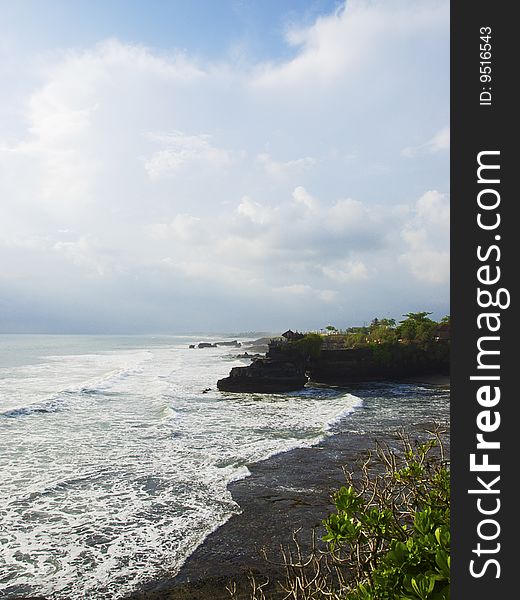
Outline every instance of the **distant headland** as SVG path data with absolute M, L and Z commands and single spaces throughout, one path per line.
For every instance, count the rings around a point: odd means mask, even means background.
M 265 356 L 254 356 L 250 365 L 233 368 L 228 377 L 219 380 L 216 385 L 220 391 L 270 393 L 291 391 L 302 389 L 307 382 L 331 385 L 345 385 L 356 382 L 380 380 L 404 380 L 412 378 L 448 376 L 450 367 L 450 316 L 445 316 L 439 323 L 430 319 L 428 311 L 404 314 L 404 319 L 398 323 L 394 319 L 374 318 L 369 326 L 351 327 L 342 331 L 329 324 L 322 332 L 302 332 L 287 330 L 281 336 L 270 339 Z

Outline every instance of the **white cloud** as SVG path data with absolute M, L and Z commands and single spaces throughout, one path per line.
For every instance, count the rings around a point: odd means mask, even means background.
M 248 196 L 244 196 L 237 208 L 237 213 L 254 223 L 262 225 L 272 220 L 274 211 L 252 200 Z
M 296 284 L 287 285 L 275 288 L 273 288 L 273 292 L 276 293 L 286 294 L 300 296 L 306 295 L 312 292 L 312 287 L 306 284 L 298 283 L 294 283 Z
M 316 208 L 316 201 L 307 191 L 303 186 L 299 186 L 294 189 L 292 196 L 297 204 L 305 206 L 307 209 L 311 209 Z
M 429 140 L 423 144 L 413 147 L 407 147 L 402 150 L 401 155 L 408 157 L 414 157 L 423 154 L 434 154 L 443 151 L 449 150 L 450 144 L 450 127 L 444 127 L 439 131 Z
M 316 289 L 307 284 L 299 283 L 272 288 L 271 293 L 282 302 L 287 302 L 302 303 L 308 302 L 329 304 L 337 302 L 339 294 L 336 290 L 326 289 Z
M 201 225 L 201 219 L 188 214 L 178 214 L 170 223 L 161 223 L 150 225 L 149 230 L 152 237 L 158 240 L 176 239 L 188 242 L 196 242 L 208 235 L 208 233 Z
M 333 304 L 333 303 L 337 303 L 340 296 L 339 292 L 335 290 L 324 289 L 326 290 L 319 291 L 318 296 L 323 302 Z
M 449 247 L 449 203 L 447 197 L 435 191 L 428 191 L 418 199 L 414 208 L 411 219 L 404 224 L 401 234 L 408 247 L 406 251 L 399 257 L 400 261 L 407 266 L 416 280 L 432 285 L 445 283 L 449 281 L 450 264 Z
M 109 268 L 108 262 L 105 257 L 101 258 L 100 252 L 96 251 L 95 244 L 86 236 L 74 241 L 62 241 L 54 243 L 53 250 L 62 255 L 76 266 L 93 272 L 100 276 L 106 275 Z
M 352 259 L 342 261 L 323 267 L 323 273 L 332 280 L 342 283 L 361 281 L 369 278 L 368 270 L 365 264 L 359 260 Z
M 349 0 L 333 14 L 319 18 L 312 27 L 289 29 L 286 36 L 287 41 L 299 50 L 292 60 L 265 65 L 261 68 L 253 84 L 257 87 L 271 90 L 308 88 L 312 85 L 325 86 L 336 85 L 339 79 L 351 79 L 383 52 L 391 52 L 397 38 L 401 41 L 414 36 L 420 36 L 422 31 L 427 31 L 442 24 L 446 25 L 448 17 L 443 3 L 392 2 L 374 3 L 365 0 Z
M 431 190 L 422 195 L 417 202 L 416 207 L 417 217 L 442 227 L 445 232 L 446 232 L 449 226 L 450 216 L 450 208 L 449 203 L 445 195 L 441 194 L 437 191 Z
M 338 231 L 348 231 L 359 227 L 363 227 L 376 215 L 370 213 L 368 209 L 359 201 L 348 198 L 338 200 L 327 212 L 326 219 L 331 229 Z
M 283 162 L 276 161 L 267 153 L 262 153 L 257 156 L 257 161 L 265 170 L 269 177 L 277 179 L 282 179 L 297 175 L 308 170 L 315 166 L 317 161 L 311 157 L 306 157 Z
M 435 284 L 446 283 L 449 279 L 450 258 L 448 252 L 416 248 L 412 252 L 401 255 L 401 260 L 409 269 L 416 280 L 428 284 Z
M 203 72 L 181 55 L 159 57 L 142 46 L 124 44 L 116 40 L 108 40 L 86 51 L 66 51 L 61 59 L 46 65 L 44 72 L 47 82 L 34 92 L 26 103 L 25 115 L 27 126 L 25 138 L 4 148 L 10 150 L 13 158 L 30 162 L 34 178 L 39 178 L 40 198 L 49 210 L 72 212 L 76 204 L 88 204 L 95 200 L 93 183 L 103 177 L 120 155 L 121 150 L 135 145 L 135 135 L 141 135 L 133 123 L 146 105 L 142 100 L 149 93 L 156 94 L 147 88 L 151 85 L 155 90 L 165 85 L 173 86 L 190 84 L 204 77 Z M 211 146 L 205 136 L 181 137 L 176 146 L 174 135 L 173 148 L 167 147 L 161 155 L 152 158 L 150 169 L 153 174 L 162 174 L 177 163 L 200 158 L 222 165 L 227 159 L 225 152 Z M 180 156 L 173 154 L 180 144 Z
M 187 135 L 181 132 L 175 132 L 170 134 L 150 135 L 149 138 L 164 144 L 165 148 L 154 153 L 145 163 L 145 169 L 152 180 L 176 175 L 178 171 L 191 164 L 195 164 L 199 168 L 211 167 L 216 169 L 229 167 L 233 161 L 230 153 L 224 149 L 213 146 L 210 142 L 211 136 L 207 134 Z

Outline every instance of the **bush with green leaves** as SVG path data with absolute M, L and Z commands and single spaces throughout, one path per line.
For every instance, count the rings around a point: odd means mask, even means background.
M 318 357 L 321 351 L 323 343 L 323 339 L 321 335 L 314 333 L 308 333 L 300 339 L 287 343 L 283 348 L 288 352 L 297 354 L 306 360 Z
M 405 439 L 405 452 L 399 460 L 396 454 L 387 448 L 377 448 L 375 464 L 379 463 L 383 467 L 374 475 L 370 459 L 362 468 L 362 475 L 356 486 L 354 474 L 347 475 L 350 485 L 341 488 L 334 496 L 336 511 L 324 522 L 327 532 L 324 537 L 335 560 L 349 569 L 343 594 L 335 597 L 351 600 L 448 600 L 450 587 L 450 479 L 449 468 L 437 439 L 433 439 L 415 446 Z M 436 447 L 441 453 L 432 454 Z

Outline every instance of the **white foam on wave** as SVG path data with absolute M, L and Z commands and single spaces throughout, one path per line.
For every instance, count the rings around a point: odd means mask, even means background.
M 325 425 L 326 432 L 330 435 L 330 434 L 334 433 L 335 426 L 342 422 L 345 418 L 351 415 L 355 410 L 363 405 L 363 399 L 347 392 L 343 397 L 350 400 L 353 403 L 328 420 Z
M 51 412 L 60 408 L 77 392 L 93 393 L 106 391 L 117 382 L 142 371 L 141 365 L 152 358 L 152 354 L 147 350 L 131 350 L 114 355 L 106 354 L 89 354 L 66 356 L 49 355 L 42 364 L 15 367 L 3 370 L 0 380 L 0 415 L 13 416 L 28 414 L 35 412 Z

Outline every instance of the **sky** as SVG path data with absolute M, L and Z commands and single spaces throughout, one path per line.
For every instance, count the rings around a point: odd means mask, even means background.
M 303 330 L 360 325 L 380 316 L 401 319 L 406 312 L 429 311 L 436 320 L 449 313 L 449 4 L 446 0 L 220 0 L 93 0 L 0 0 L 0 274 L 0 333 L 162 333 Z

